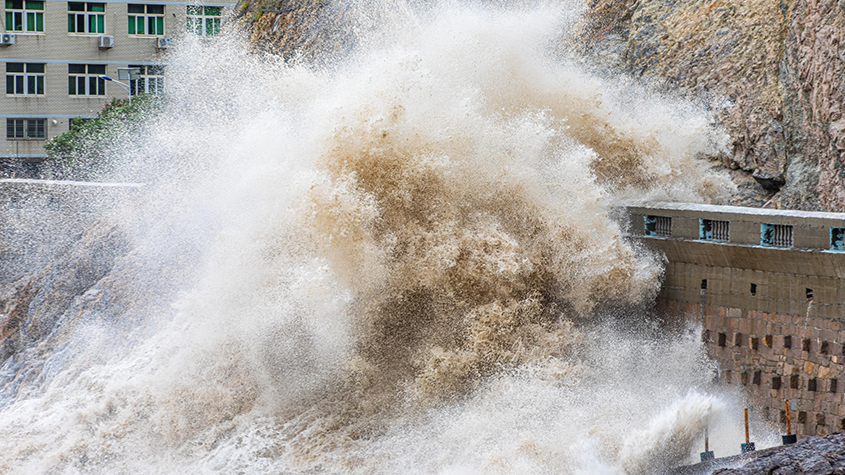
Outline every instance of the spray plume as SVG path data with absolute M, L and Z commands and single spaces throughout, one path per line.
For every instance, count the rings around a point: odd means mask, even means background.
M 187 41 L 176 50 L 168 74 L 169 101 L 166 111 L 145 123 L 141 151 L 115 149 L 121 173 L 152 183 L 147 195 L 101 221 L 99 229 L 119 229 L 131 243 L 106 276 L 57 319 L 63 329 L 5 364 L 0 469 L 20 473 L 289 473 L 650 473 L 687 458 L 704 425 L 730 402 L 705 394 L 714 371 L 697 340 L 682 331 L 666 344 L 590 323 L 609 312 L 634 320 L 659 288 L 660 261 L 630 242 L 609 215 L 614 204 L 633 196 L 692 201 L 718 201 L 729 192 L 726 178 L 710 172 L 699 157 L 720 152 L 725 140 L 705 113 L 681 102 L 651 95 L 624 78 L 605 79 L 591 74 L 562 51 L 560 41 L 572 41 L 580 7 L 572 5 L 463 6 L 438 2 L 424 7 L 389 2 L 354 5 L 356 47 L 345 59 L 318 66 L 249 53 L 235 34 L 213 44 Z M 93 231 L 76 246 L 81 253 L 98 234 Z

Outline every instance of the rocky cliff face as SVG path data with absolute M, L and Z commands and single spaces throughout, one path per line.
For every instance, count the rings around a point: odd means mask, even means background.
M 331 58 L 335 55 L 349 51 L 353 46 L 354 39 L 349 30 L 351 26 L 349 13 L 351 5 L 341 2 L 325 0 L 240 0 L 234 12 L 238 27 L 244 27 L 252 44 L 259 50 L 280 55 L 289 60 L 303 60 L 311 62 L 320 62 Z
M 716 470 L 713 475 L 741 475 L 764 474 L 793 475 L 804 474 L 827 475 L 839 474 L 845 472 L 845 434 L 832 434 L 822 438 L 812 437 L 805 439 L 794 445 L 782 447 L 761 452 L 758 456 L 750 456 L 737 463 L 738 467 Z
M 745 191 L 739 203 L 812 210 L 845 211 L 845 31 L 845 0 L 696 0 L 681 2 L 662 0 L 591 0 L 581 44 L 573 45 L 602 67 L 642 77 L 657 89 L 684 94 L 711 107 L 731 137 L 729 154 L 717 158 L 730 170 Z M 258 48 L 289 57 L 310 59 L 342 53 L 353 47 L 355 25 L 349 25 L 349 3 L 329 0 L 241 0 L 236 14 Z
M 837 0 L 708 0 L 681 2 L 650 0 L 596 0 L 591 6 L 587 38 L 582 49 L 603 59 L 606 65 L 646 78 L 657 87 L 688 94 L 714 108 L 721 123 L 731 134 L 731 155 L 720 158 L 725 166 L 750 173 L 763 189 L 775 194 L 769 205 L 775 207 L 845 211 L 845 171 L 842 166 L 845 159 L 845 124 L 843 114 L 845 91 L 845 2 Z

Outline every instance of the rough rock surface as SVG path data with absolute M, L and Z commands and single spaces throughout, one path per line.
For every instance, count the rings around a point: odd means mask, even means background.
M 98 223 L 86 231 L 84 236 L 39 272 L 26 276 L 10 286 L 5 295 L 0 295 L 0 361 L 4 361 L 23 348 L 38 344 L 55 328 L 57 320 L 73 306 L 76 299 L 83 296 L 111 271 L 116 257 L 126 252 L 126 240 L 116 227 Z
M 330 59 L 335 55 L 349 51 L 354 45 L 353 35 L 350 34 L 349 13 L 351 7 L 349 3 L 325 0 L 240 0 L 234 13 L 238 25 L 245 25 L 251 43 L 259 50 L 282 56 L 289 60 L 302 60 L 312 62 L 318 62 Z
M 731 136 L 731 155 L 722 158 L 724 165 L 750 173 L 764 190 L 777 193 L 769 205 L 775 207 L 845 211 L 845 45 L 845 2 L 841 0 L 700 0 L 680 2 L 660 0 L 592 0 L 587 38 L 582 49 L 600 58 L 605 66 L 648 78 L 656 87 L 686 93 L 713 108 Z
M 845 211 L 845 68 L 845 0 L 590 0 L 585 30 L 577 47 L 602 67 L 643 77 L 657 89 L 684 94 L 710 107 L 731 136 L 730 151 L 719 158 L 725 167 L 741 172 L 734 175 L 742 192 L 735 202 L 739 204 L 813 210 Z M 355 31 L 368 25 L 352 24 L 354 2 L 323 0 L 241 0 L 235 12 L 257 48 L 290 58 L 319 59 L 346 52 L 355 45 Z
M 845 434 L 839 433 L 821 437 L 810 437 L 795 444 L 764 452 L 758 457 L 753 457 L 742 460 L 739 468 L 725 468 L 714 471 L 714 475 L 756 475 L 761 474 L 784 475 L 820 475 L 845 474 Z

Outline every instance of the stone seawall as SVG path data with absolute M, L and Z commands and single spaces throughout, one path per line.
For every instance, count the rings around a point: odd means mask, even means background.
M 790 400 L 794 432 L 801 436 L 822 435 L 845 430 L 845 266 L 845 214 L 773 210 L 680 203 L 642 203 L 628 207 L 628 231 L 630 236 L 665 258 L 665 274 L 657 305 L 670 318 L 684 317 L 701 323 L 707 349 L 720 366 L 719 378 L 723 383 L 742 386 L 747 392 L 755 410 L 770 421 L 785 428 L 784 400 Z
M 784 401 L 788 399 L 792 413 L 792 430 L 800 436 L 819 435 L 845 431 L 845 334 L 845 326 L 841 320 L 819 317 L 773 313 L 731 307 L 713 306 L 672 300 L 658 299 L 658 308 L 669 315 L 684 315 L 703 324 L 702 338 L 710 354 L 720 365 L 720 382 L 742 386 L 750 397 L 753 409 L 774 424 L 785 426 Z
M 25 272 L 50 261 L 54 253 L 76 240 L 84 230 L 106 212 L 124 200 L 136 194 L 144 185 L 129 183 L 102 183 L 16 179 L 0 179 L 0 284 L 13 281 Z

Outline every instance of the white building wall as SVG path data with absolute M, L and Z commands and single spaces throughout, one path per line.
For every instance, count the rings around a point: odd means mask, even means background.
M 114 36 L 114 47 L 106 49 L 98 48 L 99 34 L 68 33 L 68 1 L 45 0 L 44 9 L 44 32 L 24 33 L 8 31 L 5 22 L 5 2 L 1 5 L 4 9 L 0 17 L 0 32 L 15 33 L 15 45 L 0 47 L 0 75 L 4 76 L 0 93 L 0 161 L 38 161 L 46 157 L 43 146 L 47 139 L 66 132 L 72 117 L 94 117 L 112 98 L 126 98 L 128 93 L 123 86 L 106 82 L 106 94 L 102 96 L 70 96 L 68 89 L 68 64 L 100 64 L 106 66 L 106 75 L 118 79 L 118 69 L 133 65 L 167 64 L 167 49 L 157 49 L 157 38 L 172 38 L 174 43 L 186 33 L 186 14 L 188 6 L 202 5 L 223 7 L 223 19 L 235 4 L 214 2 L 203 3 L 178 1 L 160 1 L 140 2 L 112 1 L 105 4 L 105 35 Z M 6 94 L 6 63 L 45 63 L 45 94 L 40 96 Z M 128 3 L 155 5 L 164 5 L 165 30 L 163 36 L 128 35 Z M 8 118 L 47 119 L 45 139 L 7 139 L 6 124 Z

